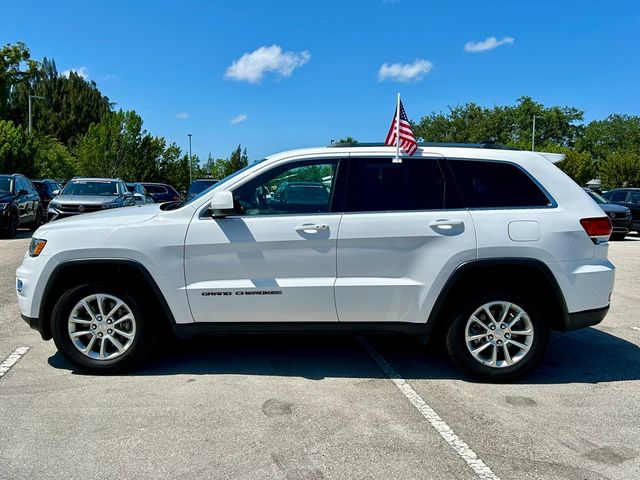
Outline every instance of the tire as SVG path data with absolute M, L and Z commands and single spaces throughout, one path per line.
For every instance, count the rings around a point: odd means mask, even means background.
M 31 232 L 32 231 L 36 231 L 43 223 L 42 211 L 39 207 L 36 212 L 36 215 L 33 223 L 30 227 Z
M 75 287 L 65 292 L 55 305 L 52 314 L 52 332 L 54 341 L 61 354 L 75 367 L 89 373 L 116 373 L 129 370 L 139 365 L 150 355 L 157 340 L 157 325 L 152 324 L 149 317 L 134 293 L 129 294 L 115 287 L 88 284 Z M 116 310 L 115 308 L 119 301 L 122 305 Z
M 454 364 L 467 374 L 486 381 L 499 382 L 511 381 L 526 374 L 539 363 L 549 343 L 550 329 L 546 320 L 533 303 L 520 295 L 505 290 L 476 296 L 459 309 L 448 329 L 446 337 L 447 351 Z M 488 314 L 487 310 L 497 322 L 493 322 Z M 501 318 L 506 313 L 506 320 L 501 322 Z M 500 327 L 507 324 L 507 328 Z
M 610 236 L 610 240 L 615 241 L 623 241 L 626 236 L 626 234 L 624 233 L 614 233 Z
M 18 216 L 15 211 L 14 212 L 10 212 L 7 226 L 4 230 L 0 230 L 3 237 L 8 238 L 13 238 L 17 234 L 18 222 Z

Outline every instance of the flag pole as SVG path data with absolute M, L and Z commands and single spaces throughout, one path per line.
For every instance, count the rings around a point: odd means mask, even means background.
M 397 97 L 396 120 L 396 154 L 393 163 L 402 163 L 401 159 L 399 158 L 400 140 L 399 130 L 400 118 L 400 94 L 398 91 Z

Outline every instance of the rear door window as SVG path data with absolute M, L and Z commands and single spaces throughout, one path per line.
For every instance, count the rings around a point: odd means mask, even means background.
M 439 160 L 427 158 L 403 158 L 401 163 L 395 163 L 390 158 L 350 158 L 345 211 L 350 212 L 409 211 L 426 210 L 435 210 L 460 207 L 459 202 L 455 198 L 455 187 L 446 181 Z
M 478 160 L 450 160 L 448 162 L 465 204 L 466 208 L 506 208 L 543 207 L 551 205 L 551 201 L 541 189 L 525 172 L 515 165 L 509 163 Z
M 613 201 L 614 202 L 623 202 L 625 201 L 627 196 L 627 192 L 625 191 L 614 191 L 609 194 L 609 200 Z

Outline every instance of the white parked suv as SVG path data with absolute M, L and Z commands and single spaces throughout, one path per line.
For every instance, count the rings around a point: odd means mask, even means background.
M 228 177 L 186 203 L 153 204 L 89 214 L 44 225 L 37 230 L 17 274 L 17 296 L 22 317 L 47 340 L 53 338 L 60 352 L 74 365 L 88 371 L 120 371 L 138 364 L 151 350 L 160 331 L 167 327 L 181 337 L 215 333 L 248 332 L 399 332 L 422 336 L 442 334 L 454 363 L 468 373 L 492 380 L 510 380 L 525 373 L 541 360 L 552 330 L 567 331 L 599 323 L 606 315 L 614 282 L 614 267 L 607 259 L 610 220 L 587 194 L 553 164 L 558 155 L 495 148 L 488 145 L 422 145 L 414 155 L 395 163 L 393 147 L 362 144 L 290 151 L 268 157 Z

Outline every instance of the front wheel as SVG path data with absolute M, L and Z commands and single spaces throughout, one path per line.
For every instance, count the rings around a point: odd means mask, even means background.
M 42 211 L 39 207 L 36 212 L 34 220 L 30 228 L 31 231 L 36 231 L 43 223 L 43 216 Z
M 510 381 L 527 373 L 539 363 L 548 345 L 550 334 L 548 323 L 535 306 L 520 296 L 504 292 L 477 297 L 459 310 L 448 330 L 446 340 L 447 350 L 455 365 L 467 373 L 484 380 L 497 381 Z
M 156 326 L 152 325 L 140 305 L 133 296 L 118 289 L 104 286 L 84 285 L 67 291 L 55 305 L 52 314 L 52 332 L 55 343 L 59 351 L 70 363 L 84 371 L 95 373 L 114 373 L 130 369 L 139 364 L 150 354 L 157 338 Z

